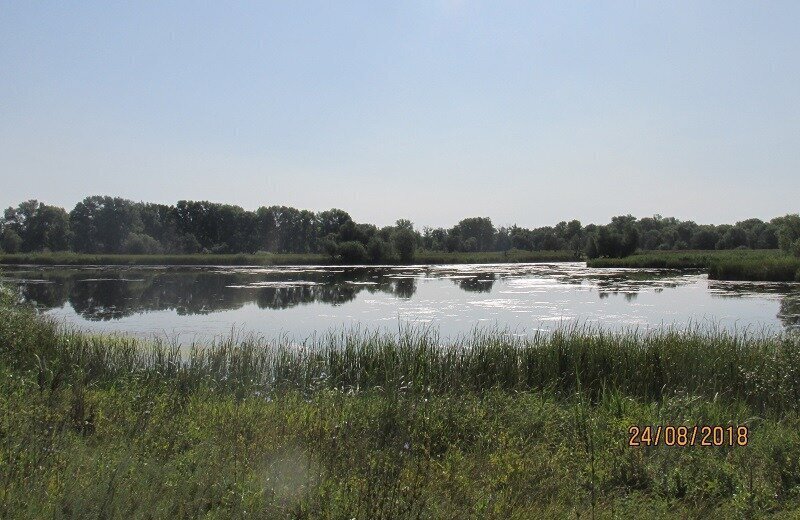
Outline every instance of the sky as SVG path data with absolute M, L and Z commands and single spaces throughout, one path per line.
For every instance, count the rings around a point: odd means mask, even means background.
M 800 210 L 800 2 L 511 2 L 455 0 L 312 2 L 35 2 L 6 0 L 0 3 L 0 206 L 6 207 L 31 198 L 70 209 L 85 196 L 101 194 L 169 204 L 184 199 L 233 203 L 249 209 L 276 204 L 314 210 L 343 208 L 357 221 L 387 225 L 402 217 L 418 226 L 450 226 L 467 216 L 489 216 L 496 225 L 542 226 L 573 218 L 601 224 L 620 214 L 674 216 L 703 223 L 726 223 L 753 217 L 766 219 Z

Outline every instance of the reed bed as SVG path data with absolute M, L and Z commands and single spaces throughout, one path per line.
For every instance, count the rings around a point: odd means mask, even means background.
M 783 282 L 800 281 L 800 258 L 784 255 L 765 259 L 753 258 L 737 258 L 711 259 L 709 263 L 709 279 L 740 281 L 770 281 Z
M 310 391 L 322 388 L 351 392 L 380 388 L 433 393 L 546 390 L 562 396 L 580 391 L 593 400 L 609 390 L 648 400 L 682 393 L 744 401 L 759 411 L 781 412 L 800 408 L 800 340 L 796 334 L 773 334 L 763 331 L 735 331 L 697 326 L 611 332 L 595 327 L 578 325 L 527 336 L 518 336 L 494 329 L 479 330 L 453 339 L 444 339 L 434 330 L 406 326 L 394 334 L 354 329 L 323 334 L 297 342 L 287 338 L 271 341 L 252 336 L 222 338 L 207 346 L 193 345 L 185 349 L 163 340 L 144 341 L 129 337 L 87 335 L 52 320 L 32 315 L 33 311 L 7 307 L 0 311 L 0 349 L 14 362 L 38 372 L 43 385 L 51 385 L 79 369 L 86 381 L 108 384 L 131 377 L 165 381 L 175 379 L 193 388 L 205 385 L 253 392 Z
M 797 518 L 800 510 L 800 419 L 798 408 L 800 349 L 797 337 L 748 330 L 736 332 L 695 328 L 613 333 L 580 325 L 524 338 L 485 328 L 457 338 L 443 338 L 431 329 L 407 328 L 392 334 L 356 329 L 326 333 L 297 342 L 287 337 L 272 341 L 234 333 L 211 344 L 184 347 L 162 340 L 143 341 L 123 336 L 87 335 L 15 304 L 8 292 L 0 294 L 0 518 L 284 518 L 288 519 L 561 518 Z M 630 425 L 732 424 L 751 428 L 747 447 L 628 447 Z
M 646 251 L 622 258 L 600 258 L 587 261 L 588 267 L 603 268 L 642 268 L 665 269 L 707 269 L 710 279 L 738 281 L 766 281 L 783 282 L 800 281 L 800 258 L 794 257 L 779 250 L 736 250 L 732 251 Z

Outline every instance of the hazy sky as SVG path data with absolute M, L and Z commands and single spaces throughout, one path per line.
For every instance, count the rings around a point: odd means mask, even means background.
M 3 1 L 0 5 L 0 204 L 4 207 L 32 198 L 70 208 L 88 194 L 106 194 L 167 203 L 189 198 L 235 203 L 249 209 L 277 203 L 315 210 L 340 207 L 360 221 L 388 224 L 403 216 L 419 225 L 452 225 L 464 216 L 490 216 L 496 224 L 549 225 L 568 218 L 605 222 L 614 214 L 669 215 L 715 224 L 755 216 L 766 218 L 800 210 L 800 2 L 547 2 L 448 1 L 374 2 L 55 2 Z

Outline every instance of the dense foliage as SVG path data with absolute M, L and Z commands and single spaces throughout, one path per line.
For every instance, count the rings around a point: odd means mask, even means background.
M 577 220 L 531 229 L 515 226 L 496 228 L 489 218 L 477 217 L 463 219 L 451 228 L 426 228 L 416 231 L 410 221 L 401 218 L 394 226 L 379 228 L 373 224 L 355 223 L 348 213 L 339 209 L 315 212 L 283 206 L 260 207 L 255 211 L 248 211 L 238 206 L 200 201 L 180 201 L 174 205 L 135 202 L 117 197 L 91 196 L 78 203 L 70 212 L 32 200 L 7 209 L 0 221 L 0 249 L 6 253 L 52 251 L 102 254 L 281 253 L 323 253 L 351 263 L 407 263 L 413 261 L 417 250 L 475 253 L 516 249 L 524 251 L 572 251 L 576 257 L 585 254 L 590 258 L 627 256 L 638 249 L 646 250 L 772 249 L 780 247 L 800 255 L 800 215 L 789 215 L 766 222 L 754 218 L 731 225 L 699 225 L 693 222 L 657 216 L 638 219 L 630 215 L 614 217 L 608 225 L 583 225 Z

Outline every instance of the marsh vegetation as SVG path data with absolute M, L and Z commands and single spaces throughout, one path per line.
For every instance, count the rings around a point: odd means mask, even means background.
M 453 342 L 429 330 L 408 329 L 392 334 L 353 331 L 324 335 L 305 343 L 228 339 L 186 351 L 174 345 L 81 333 L 37 315 L 31 308 L 15 304 L 8 292 L 0 308 L 0 409 L 2 420 L 0 513 L 4 518 L 103 517 L 407 518 L 654 517 L 755 516 L 793 517 L 800 506 L 800 342 L 792 335 L 745 335 L 705 330 L 663 330 L 644 334 L 573 328 L 523 339 L 485 330 Z M 628 447 L 628 427 L 639 424 L 745 424 L 752 430 L 748 447 Z
M 734 251 L 646 251 L 621 258 L 599 258 L 587 261 L 587 266 L 597 268 L 652 268 L 675 269 L 700 269 L 707 272 L 710 279 L 725 280 L 790 282 L 800 280 L 800 259 L 781 250 L 736 250 Z

